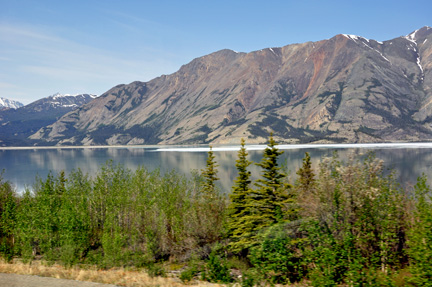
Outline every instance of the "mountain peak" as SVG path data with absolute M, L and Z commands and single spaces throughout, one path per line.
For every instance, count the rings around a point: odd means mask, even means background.
M 80 106 L 89 102 L 98 96 L 90 94 L 74 94 L 76 95 L 68 94 L 64 94 L 56 93 L 52 95 L 45 98 L 40 99 L 26 106 L 26 107 L 37 110 L 37 111 L 55 109 L 70 109 L 70 108 L 74 109 Z
M 24 106 L 23 104 L 17 101 L 11 100 L 1 97 L 0 98 L 0 110 L 7 109 L 13 108 L 11 109 L 17 109 Z
M 62 94 L 58 92 L 49 97 L 50 98 L 56 99 L 59 98 L 65 98 L 70 97 L 74 98 L 81 97 L 86 97 L 95 98 L 98 96 L 91 94 Z
M 402 37 L 405 38 L 411 41 L 415 42 L 419 40 L 423 39 L 432 34 L 432 28 L 428 26 L 425 26 L 421 28 L 416 30 L 405 36 Z

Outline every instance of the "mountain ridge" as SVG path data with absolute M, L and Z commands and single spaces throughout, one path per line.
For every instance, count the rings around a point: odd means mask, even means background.
M 36 144 L 38 142 L 27 138 L 43 127 L 53 123 L 67 113 L 87 103 L 95 98 L 95 95 L 87 94 L 81 94 L 73 95 L 57 93 L 22 106 L 16 109 L 11 109 L 0 111 L 0 145 L 6 146 L 15 145 L 31 145 Z
M 25 106 L 21 102 L 12 100 L 6 98 L 0 97 L 0 112 L 1 110 L 10 109 L 15 109 Z
M 320 142 L 373 142 L 430 140 L 432 129 L 432 29 L 426 26 L 407 35 L 381 42 L 354 35 L 339 34 L 327 40 L 288 45 L 280 48 L 268 48 L 248 53 L 241 53 L 225 49 L 195 59 L 184 65 L 175 73 L 161 76 L 147 82 L 134 82 L 114 87 L 95 100 L 67 114 L 51 125 L 42 128 L 30 137 L 47 144 L 82 144 L 86 145 L 103 144 L 183 144 L 206 143 L 237 143 L 243 136 L 249 143 L 263 143 L 271 130 L 280 142 L 293 143 Z

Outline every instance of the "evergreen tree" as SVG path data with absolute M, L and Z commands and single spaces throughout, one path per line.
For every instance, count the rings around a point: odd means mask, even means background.
M 311 189 L 315 183 L 315 173 L 313 172 L 310 155 L 307 151 L 303 160 L 302 168 L 301 166 L 296 173 L 298 176 L 297 183 L 297 187 L 301 192 L 305 192 Z
M 231 235 L 231 249 L 235 252 L 246 255 L 252 247 L 259 243 L 258 232 L 264 228 L 283 221 L 287 219 L 287 214 L 286 205 L 289 201 L 289 197 L 287 193 L 288 186 L 282 181 L 286 176 L 282 171 L 277 161 L 279 156 L 283 153 L 276 148 L 276 144 L 271 134 L 268 145 L 264 152 L 263 158 L 261 162 L 256 164 L 262 168 L 262 178 L 257 180 L 255 186 L 259 189 L 255 190 L 249 189 L 248 178 L 244 175 L 249 174 L 244 170 L 250 163 L 242 159 L 244 155 L 242 150 L 239 153 L 239 178 L 234 187 L 234 195 L 232 199 L 237 200 L 231 204 L 233 210 L 238 212 L 236 216 L 230 215 L 231 225 L 229 225 Z M 245 189 L 241 190 L 242 186 Z
M 257 211 L 259 226 L 268 226 L 278 222 L 283 221 L 286 217 L 284 214 L 284 207 L 288 200 L 287 189 L 290 187 L 284 183 L 283 180 L 286 176 L 282 171 L 280 166 L 278 164 L 278 157 L 284 153 L 275 146 L 277 145 L 271 133 L 270 136 L 268 145 L 264 151 L 263 160 L 259 163 L 256 164 L 262 168 L 262 178 L 258 179 L 255 184 L 258 189 L 254 197 L 254 204 Z
M 210 243 L 215 242 L 220 239 L 225 221 L 226 197 L 221 194 L 219 189 L 216 185 L 216 181 L 220 179 L 217 176 L 217 165 L 214 154 L 212 150 L 212 146 L 210 146 L 207 159 L 206 168 L 202 170 L 201 174 L 203 181 L 201 184 L 200 192 L 197 198 L 196 212 L 198 221 L 198 225 L 199 241 Z
M 252 191 L 250 187 L 251 182 L 250 178 L 251 172 L 247 170 L 248 167 L 252 162 L 247 159 L 248 154 L 245 147 L 245 143 L 244 139 L 241 139 L 241 147 L 238 153 L 238 158 L 236 161 L 236 167 L 238 171 L 238 175 L 230 195 L 230 204 L 228 208 L 229 212 L 228 223 L 228 234 L 231 240 L 230 245 L 233 252 L 242 252 L 247 246 L 244 241 L 250 235 L 251 227 L 248 223 L 251 212 L 249 207 L 250 195 Z
M 206 164 L 206 168 L 202 170 L 201 174 L 204 178 L 203 189 L 202 187 L 202 192 L 207 194 L 210 195 L 214 193 L 215 193 L 215 182 L 220 179 L 217 176 L 217 172 L 218 172 L 217 168 L 218 166 L 215 160 L 215 157 L 212 150 L 212 146 L 210 146 L 210 149 L 208 153 L 208 156 Z

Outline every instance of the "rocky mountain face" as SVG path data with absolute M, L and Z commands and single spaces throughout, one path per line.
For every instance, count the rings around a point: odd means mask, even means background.
M 23 104 L 17 101 L 11 100 L 1 97 L 0 98 L 0 111 L 3 110 L 12 109 L 16 109 L 24 106 Z
M 432 28 L 424 27 L 408 35 L 383 42 L 352 35 L 337 35 L 331 39 L 245 53 L 224 50 L 196 59 L 180 68 L 178 72 L 156 78 L 148 82 L 134 82 L 130 84 L 116 86 L 98 98 L 67 114 L 54 123 L 35 132 L 30 138 L 49 144 L 69 145 L 120 144 L 184 144 L 207 143 L 239 143 L 242 136 L 249 143 L 264 143 L 271 130 L 279 142 L 292 143 L 323 142 L 375 142 L 432 140 Z
M 23 145 L 36 144 L 40 141 L 28 139 L 28 137 L 36 132 L 41 128 L 54 123 L 64 115 L 67 113 L 76 109 L 83 105 L 88 103 L 96 97 L 95 95 L 86 94 L 72 95 L 62 95 L 57 93 L 57 94 L 38 100 L 25 106 L 20 107 L 16 109 L 11 109 L 0 111 L 0 145 L 6 146 L 15 145 Z

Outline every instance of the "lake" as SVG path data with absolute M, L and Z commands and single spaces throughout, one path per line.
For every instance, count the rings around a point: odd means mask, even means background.
M 108 160 L 112 160 L 114 164 L 120 164 L 132 170 L 144 165 L 149 171 L 158 168 L 163 172 L 173 169 L 187 175 L 194 169 L 199 170 L 205 167 L 207 156 L 208 146 L 127 146 L 121 147 L 35 148 L 0 148 L 0 170 L 4 168 L 3 178 L 11 182 L 16 188 L 18 192 L 22 192 L 26 187 L 31 187 L 37 175 L 45 179 L 50 170 L 55 174 L 63 170 L 67 173 L 79 167 L 83 172 L 94 175 L 101 165 L 105 164 Z M 430 185 L 432 181 L 432 143 L 402 143 L 400 144 L 342 144 L 320 145 L 279 145 L 278 148 L 284 151 L 280 163 L 286 163 L 291 174 L 290 178 L 294 180 L 296 170 L 301 166 L 305 151 L 309 152 L 315 168 L 323 156 L 331 156 L 334 151 L 338 152 L 340 159 L 346 160 L 351 153 L 363 154 L 373 151 L 378 158 L 383 159 L 386 167 L 396 169 L 399 180 L 404 186 L 412 186 L 416 181 L 417 177 L 424 173 L 428 176 Z M 218 165 L 218 172 L 223 190 L 229 192 L 237 173 L 235 166 L 239 146 L 212 146 Z M 248 145 L 249 159 L 255 162 L 260 162 L 265 145 Z M 255 166 L 250 167 L 254 177 L 259 177 L 259 168 Z

